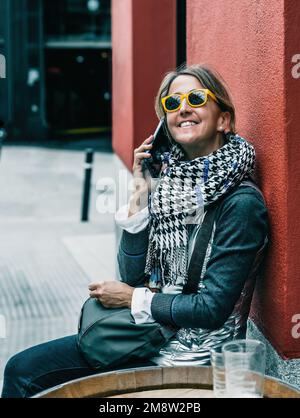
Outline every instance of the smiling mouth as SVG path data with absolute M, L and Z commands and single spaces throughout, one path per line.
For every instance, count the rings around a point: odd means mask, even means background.
M 199 123 L 192 121 L 183 121 L 185 122 L 181 122 L 178 126 L 180 128 L 188 128 L 196 125 Z

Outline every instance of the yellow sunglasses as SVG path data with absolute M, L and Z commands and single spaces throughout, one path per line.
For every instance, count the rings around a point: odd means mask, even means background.
M 185 94 L 174 93 L 170 95 L 166 96 L 161 99 L 161 102 L 165 112 L 174 112 L 178 110 L 181 106 L 183 99 L 187 98 L 186 99 L 189 106 L 196 108 L 205 105 L 209 95 L 215 102 L 219 103 L 216 97 L 209 89 L 195 89 Z

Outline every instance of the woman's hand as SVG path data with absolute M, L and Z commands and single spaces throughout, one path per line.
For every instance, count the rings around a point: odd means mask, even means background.
M 139 178 L 144 179 L 144 177 L 142 169 L 142 163 L 143 159 L 148 158 L 150 158 L 150 153 L 145 152 L 149 150 L 152 148 L 153 135 L 150 135 L 139 147 L 134 150 L 133 174 L 134 179 Z
M 145 152 L 150 150 L 152 146 L 153 135 L 151 135 L 137 148 L 134 151 L 133 174 L 133 191 L 131 196 L 129 200 L 129 209 L 128 218 L 142 209 L 147 206 L 148 200 L 149 186 L 144 176 L 142 167 L 142 163 L 143 159 L 151 157 L 150 153 Z
M 105 308 L 111 308 L 126 307 L 131 308 L 131 304 L 132 296 L 134 288 L 124 283 L 116 281 L 105 281 L 103 282 L 94 282 L 89 285 L 90 297 L 98 299 L 102 304 Z

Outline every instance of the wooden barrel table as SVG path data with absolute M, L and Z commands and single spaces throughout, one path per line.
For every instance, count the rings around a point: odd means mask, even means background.
M 212 371 L 211 367 L 184 366 L 180 367 L 158 367 L 147 367 L 122 370 L 98 374 L 70 381 L 40 393 L 34 398 L 83 398 L 106 397 L 133 398 L 213 398 L 212 375 Z M 300 398 L 300 393 L 297 389 L 274 378 L 265 376 L 264 397 L 269 398 Z

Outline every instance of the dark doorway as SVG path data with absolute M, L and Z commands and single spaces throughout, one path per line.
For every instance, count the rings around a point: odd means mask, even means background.
M 46 112 L 49 131 L 51 137 L 61 136 L 94 135 L 111 130 L 111 27 L 110 0 L 53 0 L 44 2 L 45 52 L 46 102 Z
M 47 120 L 52 134 L 78 134 L 103 132 L 111 129 L 111 49 L 105 49 L 98 50 L 92 49 L 80 49 L 82 48 L 70 49 L 48 49 L 45 57 L 46 63 L 46 106 Z

